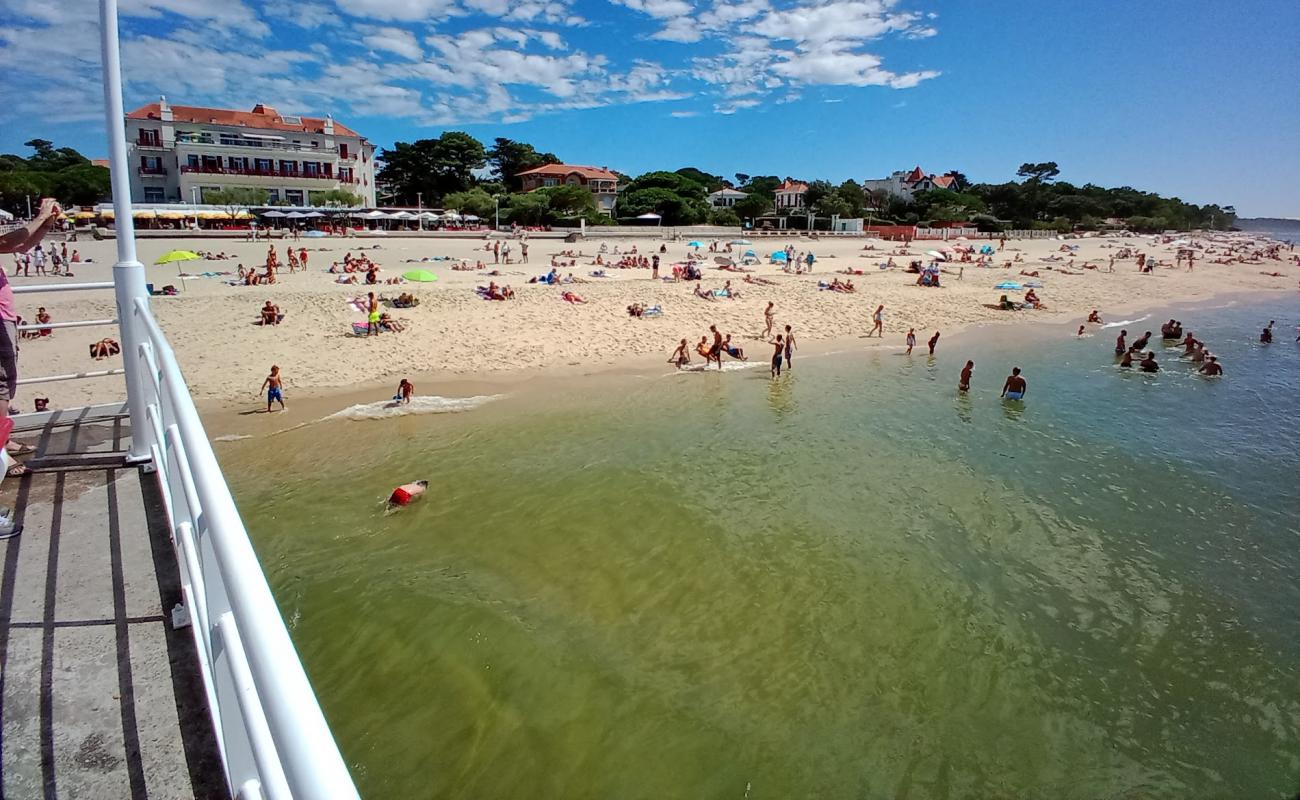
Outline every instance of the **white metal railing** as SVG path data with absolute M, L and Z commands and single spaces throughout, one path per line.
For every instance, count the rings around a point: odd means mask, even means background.
M 176 547 L 183 595 L 230 795 L 240 798 L 355 800 L 358 795 L 295 650 L 219 466 L 170 345 L 150 311 L 143 266 L 136 257 L 122 95 L 117 0 L 99 0 L 106 125 L 115 216 L 117 257 L 111 285 L 115 293 L 131 432 L 128 462 L 152 464 L 163 497 L 164 513 Z
M 132 439 L 143 442 L 152 461 L 163 496 L 165 514 L 177 548 L 185 607 L 188 612 L 231 794 L 272 798 L 357 798 L 356 790 L 311 688 L 220 469 L 168 341 L 150 311 L 147 298 L 136 298 L 122 317 L 138 338 L 127 358 L 127 371 L 140 377 L 145 424 L 132 430 Z

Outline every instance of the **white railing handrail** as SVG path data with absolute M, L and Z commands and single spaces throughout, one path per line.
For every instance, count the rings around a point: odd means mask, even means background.
M 91 282 L 56 284 L 45 284 L 11 285 L 15 294 L 79 291 L 98 290 L 107 289 L 112 290 L 116 286 L 115 282 Z
M 129 354 L 145 377 L 148 411 L 161 429 L 175 429 L 179 441 L 149 442 L 163 458 L 158 474 L 168 500 L 174 526 L 188 525 L 199 552 L 182 552 L 181 563 L 200 564 L 202 591 L 193 593 L 191 619 L 208 657 L 202 671 L 219 706 L 225 744 L 227 777 L 232 791 L 253 779 L 273 798 L 281 786 L 297 798 L 357 798 L 356 790 L 300 662 L 189 393 L 171 347 L 149 309 L 147 298 L 137 298 L 129 312 L 143 337 L 137 352 Z M 244 741 L 237 748 L 230 742 L 232 724 L 243 728 Z M 156 439 L 152 425 L 131 434 Z M 244 751 L 253 757 L 247 763 L 238 756 Z

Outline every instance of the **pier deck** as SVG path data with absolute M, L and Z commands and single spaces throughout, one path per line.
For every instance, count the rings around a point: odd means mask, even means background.
M 173 629 L 170 611 L 181 597 L 176 561 L 154 477 L 124 463 L 130 433 L 128 420 L 119 414 L 72 418 L 56 412 L 19 421 L 13 438 L 38 447 L 27 461 L 32 473 L 0 484 L 0 500 L 25 527 L 20 535 L 0 542 L 0 798 L 212 798 L 228 796 L 190 631 Z

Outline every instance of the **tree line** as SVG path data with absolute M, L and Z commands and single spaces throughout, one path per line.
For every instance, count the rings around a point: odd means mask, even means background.
M 109 169 L 93 164 L 75 149 L 68 147 L 55 148 L 50 140 L 32 139 L 24 144 L 35 152 L 29 157 L 13 154 L 0 154 L 0 207 L 18 216 L 26 216 L 28 197 L 34 210 L 41 197 L 53 197 L 63 205 L 92 204 L 111 195 Z
M 832 218 L 866 218 L 878 224 L 919 224 L 968 220 L 984 231 L 1018 229 L 1091 230 L 1122 226 L 1139 230 L 1207 228 L 1227 229 L 1236 222 L 1232 206 L 1198 205 L 1127 187 L 1105 188 L 1090 183 L 1079 186 L 1056 179 L 1060 169 L 1055 162 L 1022 163 L 1015 182 L 971 184 L 960 172 L 953 172 L 956 188 L 919 191 L 910 199 L 864 188 L 852 179 L 836 185 L 824 180 L 808 180 L 804 208 L 779 210 L 793 227 L 802 227 L 810 213 L 826 228 Z M 585 187 L 555 186 L 524 193 L 517 173 L 550 163 L 563 163 L 555 153 L 540 152 L 527 143 L 499 137 L 488 147 L 467 133 L 452 131 L 437 138 L 398 143 L 380 153 L 381 168 L 377 179 L 389 192 L 386 199 L 397 205 L 440 205 L 489 219 L 499 212 L 502 222 L 538 224 L 583 218 L 590 224 L 610 223 Z M 653 171 L 635 177 L 619 174 L 620 190 L 613 216 L 623 220 L 649 213 L 660 214 L 665 225 L 715 224 L 733 226 L 774 214 L 775 189 L 783 182 L 779 176 L 736 173 L 731 180 L 690 166 L 671 171 Z M 724 188 L 745 193 L 731 207 L 712 209 L 707 195 Z

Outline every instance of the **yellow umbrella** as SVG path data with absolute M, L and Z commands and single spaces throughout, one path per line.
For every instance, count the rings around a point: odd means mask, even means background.
M 194 252 L 186 250 L 172 250 L 158 258 L 153 264 L 160 265 L 171 263 L 202 259 L 202 256 Z

